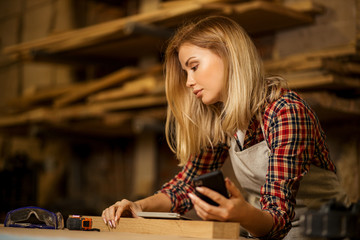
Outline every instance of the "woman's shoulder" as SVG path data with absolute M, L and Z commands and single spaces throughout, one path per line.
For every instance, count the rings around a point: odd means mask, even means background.
M 308 112 L 308 111 L 312 112 L 311 108 L 310 107 L 301 97 L 298 93 L 292 90 L 288 89 L 281 89 L 281 93 L 280 97 L 276 100 L 272 102 L 267 104 L 265 108 L 264 115 L 270 117 L 275 116 L 282 113 L 281 112 L 295 111 L 294 112 L 305 110 L 304 111 Z

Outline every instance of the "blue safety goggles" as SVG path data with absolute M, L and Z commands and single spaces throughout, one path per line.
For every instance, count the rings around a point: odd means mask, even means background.
M 24 208 L 19 208 L 11 211 L 7 213 L 4 224 L 5 227 L 15 227 L 30 228 L 53 229 L 61 229 L 64 227 L 64 223 L 63 218 L 60 212 L 54 213 L 42 208 L 36 207 L 22 207 Z M 36 218 L 31 217 L 35 216 Z

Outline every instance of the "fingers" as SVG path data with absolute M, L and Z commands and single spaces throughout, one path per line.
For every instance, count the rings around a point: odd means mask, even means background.
M 208 197 L 217 203 L 221 205 L 226 199 L 223 195 L 213 190 L 206 187 L 197 187 L 196 190 L 202 194 Z
M 209 212 L 208 212 L 201 207 L 197 204 L 193 206 L 195 207 L 194 208 L 197 214 L 201 219 L 206 220 L 217 220 L 221 221 L 221 219 L 216 215 Z
M 221 209 L 209 204 L 198 197 L 194 194 L 193 193 L 189 193 L 189 197 L 190 197 L 194 205 L 194 208 L 198 216 L 202 218 L 204 220 L 222 220 L 221 215 Z
M 103 211 L 102 216 L 104 223 L 108 225 L 108 226 L 112 228 L 115 227 L 115 213 L 118 207 L 119 204 L 120 206 L 120 202 L 118 202 L 113 205 L 107 208 Z
M 230 179 L 226 177 L 225 179 L 225 183 L 226 187 L 230 194 L 230 196 L 237 198 L 240 197 L 242 198 L 242 195 L 240 191 Z
M 236 214 L 239 207 L 244 201 L 244 199 L 239 189 L 227 178 L 225 180 L 226 187 L 231 195 L 230 199 L 225 198 L 224 196 L 217 192 L 205 187 L 197 187 L 196 190 L 202 194 L 208 197 L 219 204 L 219 206 L 214 206 L 209 204 L 198 197 L 194 194 L 190 192 L 189 196 L 194 204 L 194 208 L 199 217 L 200 217 L 204 220 L 212 220 L 227 221 L 234 218 L 234 214 Z
M 116 227 L 116 224 L 120 218 L 123 214 L 125 212 L 130 209 L 132 202 L 129 201 L 125 199 L 121 200 L 123 201 L 119 201 L 107 208 L 103 211 L 102 216 L 104 223 L 108 225 L 109 227 L 114 228 Z

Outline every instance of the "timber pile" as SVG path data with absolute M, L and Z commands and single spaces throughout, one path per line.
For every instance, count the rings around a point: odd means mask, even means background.
M 158 10 L 146 13 L 142 13 L 109 22 L 50 36 L 46 38 L 11 46 L 4 49 L 4 53 L 20 60 L 70 61 L 75 57 L 97 59 L 99 53 L 103 56 L 127 60 L 133 57 L 138 58 L 148 53 L 143 49 L 151 49 L 158 54 L 160 50 L 153 46 L 166 40 L 174 27 L 180 24 L 185 19 L 200 15 L 221 14 L 234 18 L 249 32 L 254 34 L 272 31 L 294 26 L 313 23 L 313 14 L 321 11 L 320 6 L 313 5 L 311 1 L 301 1 L 306 4 L 284 6 L 270 1 L 200 0 L 166 1 Z M 108 127 L 113 135 L 112 127 L 120 126 L 136 118 L 148 117 L 164 120 L 166 112 L 165 88 L 161 64 L 144 69 L 126 66 L 113 73 L 86 83 L 38 91 L 14 100 L 8 108 L 12 112 L 0 117 L 0 128 L 23 126 L 35 123 L 48 124 L 65 128 L 82 128 L 86 131 Z M 294 56 L 284 59 L 265 61 L 265 67 L 268 72 L 283 75 L 289 82 L 290 88 L 301 90 L 330 90 L 314 95 L 307 95 L 314 103 L 323 104 L 319 99 L 328 98 L 326 108 L 346 104 L 346 112 L 358 115 L 359 101 L 340 99 L 331 91 L 354 89 L 359 90 L 360 86 L 358 77 L 360 73 L 356 45 L 333 49 Z
M 358 98 L 360 94 L 360 60 L 355 44 L 348 46 L 296 55 L 284 59 L 267 61 L 263 64 L 268 73 L 273 74 L 280 75 L 287 79 L 290 88 L 300 91 L 302 96 L 313 106 L 327 110 L 330 112 L 334 111 L 338 113 L 346 113 L 360 118 L 360 99 Z
M 122 125 L 125 122 L 137 117 L 149 116 L 156 119 L 163 120 L 165 116 L 165 108 L 166 102 L 164 86 L 165 86 L 162 76 L 162 65 L 156 65 L 145 69 L 129 67 L 125 67 L 113 73 L 96 80 L 89 82 L 61 88 L 44 90 L 36 92 L 31 95 L 27 95 L 14 100 L 11 104 L 14 113 L 0 118 L 0 127 L 22 126 L 31 123 L 47 123 L 64 127 L 76 127 L 72 121 L 82 121 L 78 127 L 82 126 L 87 128 L 92 126 L 86 126 L 86 122 L 97 120 L 96 124 L 91 127 Z
M 173 32 L 175 28 L 185 20 L 195 17 L 217 14 L 231 17 L 240 23 L 249 32 L 254 34 L 262 32 L 267 32 L 300 25 L 313 23 L 313 14 L 319 10 L 313 4 L 298 6 L 291 5 L 286 6 L 270 1 L 218 0 L 182 0 L 165 2 L 156 10 L 138 14 L 107 22 L 53 35 L 40 39 L 7 47 L 3 52 L 17 60 L 25 60 L 69 63 L 80 62 L 86 64 L 92 61 L 106 63 L 115 61 L 125 63 L 121 69 L 107 76 L 82 84 L 74 84 L 70 86 L 36 91 L 32 94 L 15 99 L 6 110 L 12 113 L 0 116 L 0 128 L 14 127 L 37 123 L 67 128 L 102 129 L 107 126 L 111 127 L 120 126 L 135 118 L 150 117 L 163 120 L 165 116 L 166 101 L 164 91 L 164 82 L 160 66 L 156 66 L 146 69 L 141 69 L 127 66 L 142 57 L 151 54 L 159 55 L 166 41 Z
M 195 1 L 183 0 L 166 2 L 157 10 L 126 17 L 116 20 L 62 33 L 52 35 L 45 38 L 8 47 L 4 49 L 4 53 L 16 59 L 46 61 L 74 61 L 74 57 L 87 62 L 90 57 L 106 61 L 106 59 L 134 59 L 149 54 L 158 54 L 165 42 L 179 24 L 191 18 L 209 15 L 226 15 L 233 18 L 241 24 L 250 34 L 254 34 L 272 31 L 312 23 L 314 18 L 309 12 L 317 11 L 315 6 L 284 6 L 270 1 L 208 0 L 199 0 Z M 294 10 L 297 7 L 302 11 Z

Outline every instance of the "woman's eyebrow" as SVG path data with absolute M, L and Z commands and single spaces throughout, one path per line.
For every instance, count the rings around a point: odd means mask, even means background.
M 185 62 L 185 66 L 188 67 L 189 63 L 189 62 L 192 58 L 196 58 L 194 57 L 189 57 L 189 59 Z

